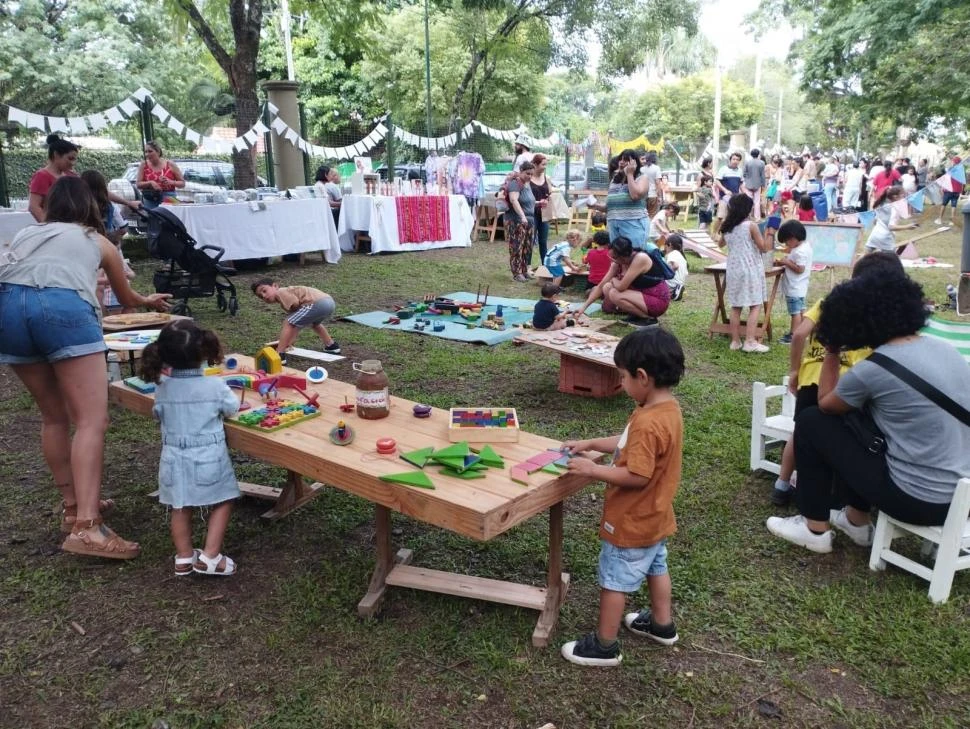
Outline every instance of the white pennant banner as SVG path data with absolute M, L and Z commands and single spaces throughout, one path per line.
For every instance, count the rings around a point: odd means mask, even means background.
M 67 120 L 74 135 L 85 135 L 89 133 L 88 127 L 84 117 L 72 117 Z
M 169 118 L 170 114 L 161 104 L 155 103 L 152 109 L 152 115 L 156 117 L 159 121 L 159 122 L 163 123 Z
M 27 119 L 28 115 L 26 111 L 10 106 L 8 106 L 8 122 L 12 123 L 16 123 L 26 127 L 27 125 Z
M 48 124 L 51 132 L 55 133 L 58 132 L 62 132 L 66 133 L 69 130 L 66 118 L 56 117 L 47 117 Z
M 119 104 L 119 108 L 129 117 L 133 117 L 138 110 L 138 105 L 130 98 L 125 100 Z
M 179 120 L 174 117 L 170 117 L 166 125 L 169 129 L 173 130 L 177 135 L 181 136 L 185 129 L 185 125 L 180 122 Z
M 108 124 L 104 117 L 103 113 L 96 113 L 87 116 L 87 123 L 94 132 L 105 128 Z
M 151 92 L 143 87 L 139 87 L 136 91 L 131 94 L 139 101 L 142 102 L 151 95 Z
M 27 118 L 25 126 L 29 129 L 34 128 L 46 133 L 45 117 L 39 114 L 27 113 Z
M 117 107 L 112 107 L 104 112 L 105 117 L 112 123 L 116 124 L 125 121 L 123 116 Z

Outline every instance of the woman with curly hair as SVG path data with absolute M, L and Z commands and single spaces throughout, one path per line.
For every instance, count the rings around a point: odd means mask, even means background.
M 871 507 L 875 507 L 895 518 L 918 525 L 943 525 L 959 477 L 970 475 L 970 428 L 875 361 L 866 358 L 840 376 L 840 355 L 843 351 L 869 347 L 913 372 L 964 408 L 970 408 L 970 368 L 954 347 L 938 339 L 918 335 L 927 320 L 922 288 L 906 275 L 858 277 L 837 285 L 823 302 L 815 337 L 826 348 L 818 388 L 818 407 L 807 407 L 797 418 L 794 439 L 798 481 L 796 498 L 799 514 L 788 518 L 769 517 L 766 528 L 774 535 L 818 553 L 831 552 L 835 527 L 859 546 L 872 545 Z M 854 410 L 866 410 L 885 437 L 885 452 L 874 452 L 846 427 L 844 415 Z M 833 502 L 847 504 L 841 511 L 830 511 Z

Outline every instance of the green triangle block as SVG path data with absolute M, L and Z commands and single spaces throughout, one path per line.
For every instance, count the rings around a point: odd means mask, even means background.
M 550 463 L 540 469 L 540 471 L 549 473 L 554 474 L 558 476 L 565 472 L 566 469 L 563 469 L 553 463 Z
M 480 471 L 472 470 L 458 471 L 448 467 L 442 468 L 441 473 L 450 476 L 463 479 L 471 479 L 484 478 L 488 475 Z
M 504 468 L 504 461 L 502 457 L 494 451 L 494 449 L 489 445 L 487 444 L 478 451 L 479 458 L 485 465 L 500 468 Z
M 440 458 L 436 456 L 433 456 L 429 459 L 440 465 L 448 467 L 456 471 L 461 471 L 465 470 L 465 462 L 464 458 L 457 457 L 449 458 Z
M 442 458 L 463 458 L 470 453 L 468 442 L 464 442 L 455 443 L 442 449 L 435 451 L 433 456 L 435 460 Z
M 472 464 L 466 468 L 466 470 L 479 471 L 483 471 L 488 469 L 488 467 L 483 461 L 479 461 Z
M 434 447 L 428 447 L 417 450 L 400 454 L 400 457 L 407 462 L 419 468 L 423 468 L 434 451 Z
M 396 474 L 392 474 L 381 476 L 380 480 L 389 482 L 430 489 L 435 489 L 434 485 L 426 473 L 422 471 L 410 472 Z

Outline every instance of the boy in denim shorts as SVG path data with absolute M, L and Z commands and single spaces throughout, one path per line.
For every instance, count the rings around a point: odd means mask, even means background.
M 297 339 L 300 329 L 312 328 L 324 343 L 324 351 L 331 354 L 340 354 L 341 348 L 322 323 L 331 318 L 335 310 L 335 303 L 331 296 L 315 288 L 303 286 L 279 287 L 276 281 L 270 278 L 259 278 L 251 284 L 252 292 L 266 303 L 276 302 L 290 315 L 284 323 L 276 347 L 283 364 L 286 364 L 286 352 Z
M 812 266 L 813 252 L 810 244 L 806 241 L 807 233 L 803 224 L 795 220 L 788 220 L 780 226 L 775 239 L 785 246 L 786 255 L 775 264 L 784 267 L 782 287 L 791 321 L 789 332 L 778 339 L 782 343 L 791 344 L 793 333 L 801 323 L 806 306 L 805 300 L 807 295 Z
M 643 328 L 624 337 L 616 347 L 614 357 L 624 391 L 637 403 L 621 435 L 563 443 L 572 455 L 587 451 L 613 453 L 612 465 L 601 465 L 577 454 L 569 460 L 569 470 L 607 483 L 599 535 L 602 541 L 597 578 L 601 587 L 598 630 L 562 646 L 561 653 L 567 661 L 588 666 L 616 666 L 623 660 L 617 638 L 621 621 L 632 632 L 668 646 L 679 640 L 672 616 L 671 581 L 668 573 L 666 539 L 677 530 L 672 504 L 681 479 L 683 424 L 680 407 L 671 390 L 680 380 L 684 371 L 684 352 L 675 336 L 661 327 Z M 646 578 L 651 608 L 624 615 L 627 593 L 636 593 Z

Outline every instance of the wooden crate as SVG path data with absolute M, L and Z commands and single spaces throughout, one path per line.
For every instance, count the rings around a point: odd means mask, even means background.
M 448 438 L 450 442 L 459 442 L 466 441 L 470 443 L 515 442 L 519 441 L 519 422 L 515 408 L 485 407 L 468 407 L 466 408 L 451 408 L 449 414 Z M 492 426 L 477 427 L 471 426 L 455 426 L 454 421 L 456 413 L 473 413 L 479 411 L 486 413 L 496 413 L 500 411 L 511 415 L 515 426 Z
M 560 364 L 560 374 L 558 390 L 565 393 L 589 397 L 608 397 L 621 392 L 620 372 L 614 367 L 585 360 L 563 354 Z

